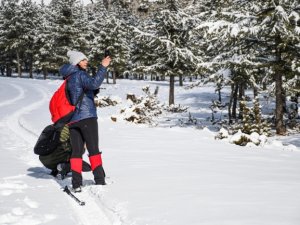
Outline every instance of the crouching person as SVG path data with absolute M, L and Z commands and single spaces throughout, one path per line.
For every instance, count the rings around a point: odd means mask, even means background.
M 65 126 L 61 128 L 57 128 L 57 134 L 59 134 L 59 138 L 56 142 L 58 143 L 55 149 L 51 153 L 44 155 L 39 155 L 39 159 L 45 167 L 51 170 L 51 175 L 58 178 L 59 179 L 64 179 L 66 175 L 70 172 L 71 172 L 70 159 L 72 152 L 71 146 L 70 143 L 70 138 L 69 129 L 67 125 L 65 125 Z M 91 171 L 91 167 L 90 166 L 87 162 L 83 161 L 82 168 L 83 171 L 86 172 Z M 39 144 L 38 142 L 37 145 Z

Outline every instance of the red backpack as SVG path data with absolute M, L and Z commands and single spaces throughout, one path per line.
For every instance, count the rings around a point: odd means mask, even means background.
M 49 107 L 51 115 L 51 120 L 52 118 L 53 123 L 60 123 L 64 124 L 70 121 L 75 110 L 77 103 L 82 101 L 84 92 L 81 95 L 79 99 L 75 105 L 72 105 L 69 99 L 69 97 L 67 89 L 67 83 L 68 77 L 53 95 L 50 101 Z

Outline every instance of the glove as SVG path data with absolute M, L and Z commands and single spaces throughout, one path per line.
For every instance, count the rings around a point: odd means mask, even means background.
M 92 92 L 94 92 L 94 96 L 95 96 L 100 92 L 100 88 L 97 89 Z

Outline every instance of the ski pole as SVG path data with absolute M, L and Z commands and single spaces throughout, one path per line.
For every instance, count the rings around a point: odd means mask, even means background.
M 75 200 L 79 205 L 84 206 L 85 204 L 85 202 L 79 200 L 76 196 L 72 194 L 68 187 L 69 186 L 65 186 L 64 191 L 65 192 Z

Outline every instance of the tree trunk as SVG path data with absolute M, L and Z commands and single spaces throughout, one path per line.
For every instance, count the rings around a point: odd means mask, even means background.
M 33 78 L 33 60 L 31 55 L 29 65 L 29 77 L 32 78 Z
M 109 72 L 111 71 L 107 71 L 106 76 L 106 83 L 109 84 Z
M 21 69 L 20 56 L 18 51 L 16 52 L 17 62 L 17 66 L 18 76 L 21 77 L 22 73 Z
M 175 85 L 175 77 L 172 75 L 170 75 L 170 81 L 169 96 L 169 105 L 171 105 L 175 103 L 174 93 Z
M 239 100 L 243 98 L 245 95 L 245 85 L 243 81 L 242 81 L 240 82 L 239 83 L 239 89 L 238 96 Z
M 228 118 L 229 124 L 232 124 L 232 110 L 231 112 L 232 108 L 231 110 L 233 100 L 234 90 L 234 84 L 232 84 L 231 87 L 231 91 L 228 107 Z
M 180 73 L 179 78 L 179 86 L 183 86 L 183 77 Z
M 237 109 L 238 97 L 238 93 L 239 87 L 238 83 L 235 83 L 234 88 L 233 97 L 233 101 L 232 114 L 232 118 L 237 119 Z
M 218 90 L 218 99 L 220 103 L 222 102 L 221 93 L 221 88 L 218 88 L 217 92 Z
M 4 76 L 5 68 L 4 66 L 0 66 L 1 74 L 3 76 Z
M 31 63 L 29 70 L 29 77 L 32 78 L 33 78 L 33 67 Z
M 283 88 L 283 82 L 282 77 L 284 73 L 283 70 L 283 63 L 281 59 L 281 52 L 279 47 L 278 46 L 283 43 L 282 42 L 282 41 L 279 34 L 275 39 L 276 47 L 277 45 L 276 52 L 276 57 L 277 61 L 273 68 L 274 68 L 275 78 L 275 91 L 276 101 L 275 116 L 275 120 L 276 134 L 280 135 L 284 135 L 286 132 L 286 128 L 284 124 L 283 117 L 285 108 L 285 96 Z
M 258 95 L 258 91 L 257 87 L 254 86 L 253 89 L 253 93 L 255 99 Z
M 157 96 L 158 95 L 159 87 L 160 86 L 156 86 L 154 93 L 154 96 Z
M 244 85 L 243 81 L 241 81 L 237 84 L 238 86 L 238 95 L 237 100 L 241 101 L 245 95 L 245 83 Z M 239 118 L 242 119 L 243 117 L 242 113 L 242 109 L 240 106 L 239 114 Z
M 6 67 L 6 75 L 7 77 L 11 77 L 12 75 L 12 71 L 11 66 L 7 64 Z
M 276 133 L 280 135 L 284 135 L 286 132 L 286 130 L 283 119 L 284 109 L 284 100 L 285 98 L 282 85 L 282 76 L 279 69 L 278 71 L 275 71 L 275 90 L 276 102 L 275 117 L 275 121 Z
M 48 71 L 46 67 L 43 67 L 42 71 L 43 69 L 44 80 L 46 80 L 48 75 Z
M 115 69 L 112 73 L 113 80 L 113 84 L 116 84 L 116 75 L 117 71 Z

